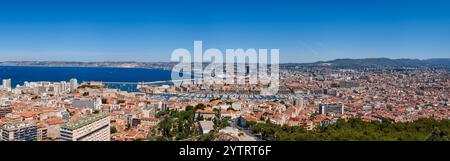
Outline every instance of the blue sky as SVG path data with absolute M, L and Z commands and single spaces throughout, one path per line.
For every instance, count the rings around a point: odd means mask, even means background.
M 162 1 L 116 0 L 43 0 L 39 1 L 13 0 L 0 0 L 0 61 L 15 60 L 97 61 L 169 61 L 172 51 L 177 48 L 186 48 L 192 50 L 194 40 L 203 40 L 203 48 L 220 48 L 223 52 L 227 48 L 279 48 L 281 62 L 310 62 L 340 58 L 358 58 L 377 57 L 400 58 L 450 58 L 450 1 L 421 1 L 369 0 L 365 1 L 355 0 L 300 0 L 296 1 L 280 0 L 269 1 L 265 0 L 242 1 L 236 0 L 192 0 L 188 1 L 166 0 Z

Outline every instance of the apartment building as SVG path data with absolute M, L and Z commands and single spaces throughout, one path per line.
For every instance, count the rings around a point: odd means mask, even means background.
M 97 114 L 88 116 L 79 120 L 67 123 L 61 126 L 60 133 L 61 137 L 60 137 L 62 141 L 110 141 L 110 115 L 103 113 Z
M 8 105 L 4 105 L 0 106 L 0 118 L 2 118 L 6 116 L 6 114 L 11 113 L 12 112 L 12 108 Z
M 6 124 L 2 126 L 1 131 L 2 132 L 1 139 L 3 141 L 37 141 L 37 128 L 36 124 L 28 123 L 19 123 L 17 124 Z
M 332 104 L 319 104 L 319 114 L 331 114 L 329 113 L 338 114 L 344 114 L 344 105 L 341 103 L 334 103 Z

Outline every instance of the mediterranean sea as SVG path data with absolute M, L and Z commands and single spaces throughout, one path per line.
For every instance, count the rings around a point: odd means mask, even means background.
M 17 85 L 23 85 L 26 81 L 30 82 L 47 81 L 53 82 L 68 81 L 72 78 L 76 78 L 79 83 L 92 81 L 113 82 L 145 82 L 162 81 L 171 80 L 171 71 L 168 70 L 158 69 L 130 68 L 94 67 L 46 67 L 12 66 L 0 66 L 0 79 L 12 79 L 12 85 L 13 89 Z M 132 92 L 137 91 L 136 84 L 117 83 L 111 84 L 104 83 L 109 87 Z

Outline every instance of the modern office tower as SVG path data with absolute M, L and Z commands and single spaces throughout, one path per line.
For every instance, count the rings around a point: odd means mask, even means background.
M 76 121 L 67 123 L 61 126 L 60 133 L 62 141 L 110 141 L 110 116 L 104 113 L 100 113 L 86 117 Z
M 0 107 L 0 118 L 4 118 L 6 115 L 7 114 L 12 112 L 12 108 L 8 105 L 3 105 L 1 106 Z
M 319 107 L 319 114 L 331 114 L 329 113 L 338 114 L 344 114 L 344 105 L 341 103 L 336 103 L 332 104 L 320 104 Z
M 36 124 L 20 123 L 16 124 L 6 124 L 2 126 L 2 136 L 1 140 L 4 141 L 36 141 L 37 139 L 37 128 Z
M 71 79 L 70 80 L 70 91 L 73 91 L 78 88 L 78 83 L 77 79 L 73 79 L 75 78 Z
M 11 89 L 11 79 L 3 79 L 2 84 L 3 88 L 7 89 Z

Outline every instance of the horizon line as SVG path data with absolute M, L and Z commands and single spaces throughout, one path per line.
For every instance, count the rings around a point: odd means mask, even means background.
M 110 60 L 90 61 L 80 61 L 60 60 L 8 60 L 6 61 L 0 61 L 0 63 L 15 62 L 51 62 L 72 63 L 128 63 L 175 63 L 179 63 L 179 61 L 142 61 L 126 60 L 120 61 Z M 377 57 L 368 57 L 364 58 L 337 58 L 329 60 L 320 60 L 313 62 L 281 62 L 278 64 L 301 64 L 316 63 L 333 61 L 338 60 L 345 60 L 343 59 L 350 60 L 373 59 L 379 59 L 400 60 L 418 60 L 423 61 L 423 60 L 444 59 L 450 59 L 450 57 L 446 58 L 445 57 L 425 58 L 397 58 Z M 202 62 L 205 63 L 209 63 L 207 62 Z M 191 62 L 194 63 L 196 62 Z

